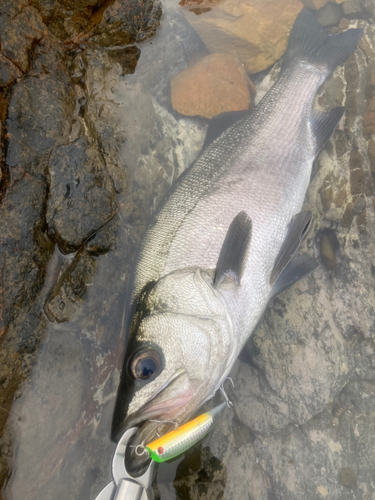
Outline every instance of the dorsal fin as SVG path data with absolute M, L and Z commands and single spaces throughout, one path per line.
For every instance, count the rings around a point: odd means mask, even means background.
M 229 227 L 217 262 L 214 284 L 216 286 L 220 284 L 226 276 L 231 277 L 238 285 L 242 276 L 244 261 L 245 261 L 251 238 L 252 223 L 246 212 L 242 211 L 233 219 Z

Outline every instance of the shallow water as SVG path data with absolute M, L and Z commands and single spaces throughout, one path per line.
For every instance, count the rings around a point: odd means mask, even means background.
M 317 162 L 305 205 L 315 213 L 315 223 L 303 247 L 321 259 L 321 269 L 275 300 L 233 371 L 234 389 L 227 390 L 236 407 L 227 411 L 213 433 L 183 457 L 159 467 L 154 488 L 157 499 L 211 498 L 248 499 L 285 498 L 375 499 L 375 489 L 371 480 L 375 463 L 374 423 L 375 363 L 372 260 L 375 231 L 372 179 L 374 168 L 370 152 L 371 135 L 364 133 L 359 118 L 367 112 L 375 64 L 375 31 L 370 27 L 365 39 L 370 48 L 358 50 L 343 69 L 338 69 L 316 100 L 321 110 L 344 104 L 348 107 L 347 117 Z M 207 53 L 203 43 L 171 0 L 165 3 L 161 24 L 154 37 L 138 44 L 141 54 L 134 73 L 122 75 L 122 66 L 111 57 L 111 49 L 91 49 L 85 54 L 87 99 L 84 114 L 85 125 L 98 131 L 105 153 L 127 166 L 127 189 L 117 196 L 118 212 L 112 224 L 116 247 L 105 255 L 93 256 L 84 251 L 75 258 L 85 267 L 82 300 L 75 303 L 60 294 L 44 306 L 50 321 L 28 382 L 11 408 L 12 448 L 12 473 L 4 494 L 7 499 L 47 500 L 53 498 L 93 499 L 110 480 L 110 465 L 115 445 L 109 439 L 110 425 L 124 352 L 123 308 L 130 269 L 149 217 L 174 180 L 194 161 L 203 143 L 208 120 L 183 117 L 171 109 L 169 81 L 197 54 Z M 48 278 L 60 267 L 72 265 L 56 248 L 46 281 L 44 299 L 48 296 Z M 278 66 L 262 81 L 264 73 L 254 78 L 260 92 L 271 84 Z M 364 200 L 356 213 L 352 208 L 360 198 Z M 107 139 L 103 131 L 107 125 L 113 127 Z M 345 227 L 347 209 L 353 220 Z M 361 158 L 356 164 L 352 158 L 354 150 Z M 362 173 L 360 182 L 355 177 L 359 169 Z

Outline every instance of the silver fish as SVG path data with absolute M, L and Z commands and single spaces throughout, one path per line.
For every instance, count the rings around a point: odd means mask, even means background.
M 148 442 L 156 438 L 156 429 L 161 432 L 160 421 L 187 421 L 202 404 L 213 396 L 229 373 L 242 348 L 249 338 L 271 298 L 316 268 L 318 262 L 306 256 L 296 256 L 296 251 L 311 222 L 311 212 L 301 210 L 309 183 L 313 162 L 332 134 L 344 112 L 344 108 L 336 108 L 327 113 L 312 112 L 313 99 L 317 91 L 333 70 L 351 54 L 362 34 L 362 30 L 351 30 L 335 35 L 327 35 L 311 13 L 304 8 L 295 21 L 284 57 L 280 77 L 253 111 L 240 113 L 236 120 L 231 114 L 213 120 L 208 132 L 205 147 L 198 159 L 177 181 L 154 216 L 142 242 L 132 281 L 129 304 L 127 308 L 129 341 L 113 420 L 112 437 L 117 440 L 127 427 L 140 425 L 135 443 Z

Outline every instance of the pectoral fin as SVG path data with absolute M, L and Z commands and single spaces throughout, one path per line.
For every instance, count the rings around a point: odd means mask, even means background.
M 281 273 L 288 264 L 299 247 L 301 242 L 308 231 L 312 220 L 312 213 L 309 211 L 302 211 L 293 217 L 289 225 L 287 235 L 276 259 L 272 273 L 271 272 L 270 284 L 273 285 Z
M 214 285 L 218 286 L 226 276 L 231 277 L 238 285 L 242 276 L 244 261 L 245 261 L 251 238 L 252 223 L 246 212 L 241 211 L 232 221 L 228 229 L 217 263 L 214 281 Z
M 270 299 L 274 298 L 278 294 L 292 285 L 317 268 L 319 264 L 317 260 L 309 257 L 305 255 L 298 255 L 291 260 L 284 269 L 279 276 L 275 282 L 272 289 Z
M 240 119 L 250 114 L 250 110 L 246 110 L 240 111 L 225 112 L 218 115 L 212 118 L 209 123 L 207 131 L 206 136 L 202 149 L 203 150 L 208 146 L 215 140 L 226 130 Z

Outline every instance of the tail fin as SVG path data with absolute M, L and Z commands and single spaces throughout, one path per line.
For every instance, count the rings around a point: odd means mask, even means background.
M 314 16 L 308 9 L 303 8 L 297 18 L 292 28 L 286 52 L 284 56 L 281 71 L 283 71 L 294 66 L 297 62 L 304 61 L 315 66 L 321 66 L 328 75 L 349 56 L 356 46 L 363 33 L 363 29 L 351 29 L 344 32 L 333 35 L 328 35 Z

